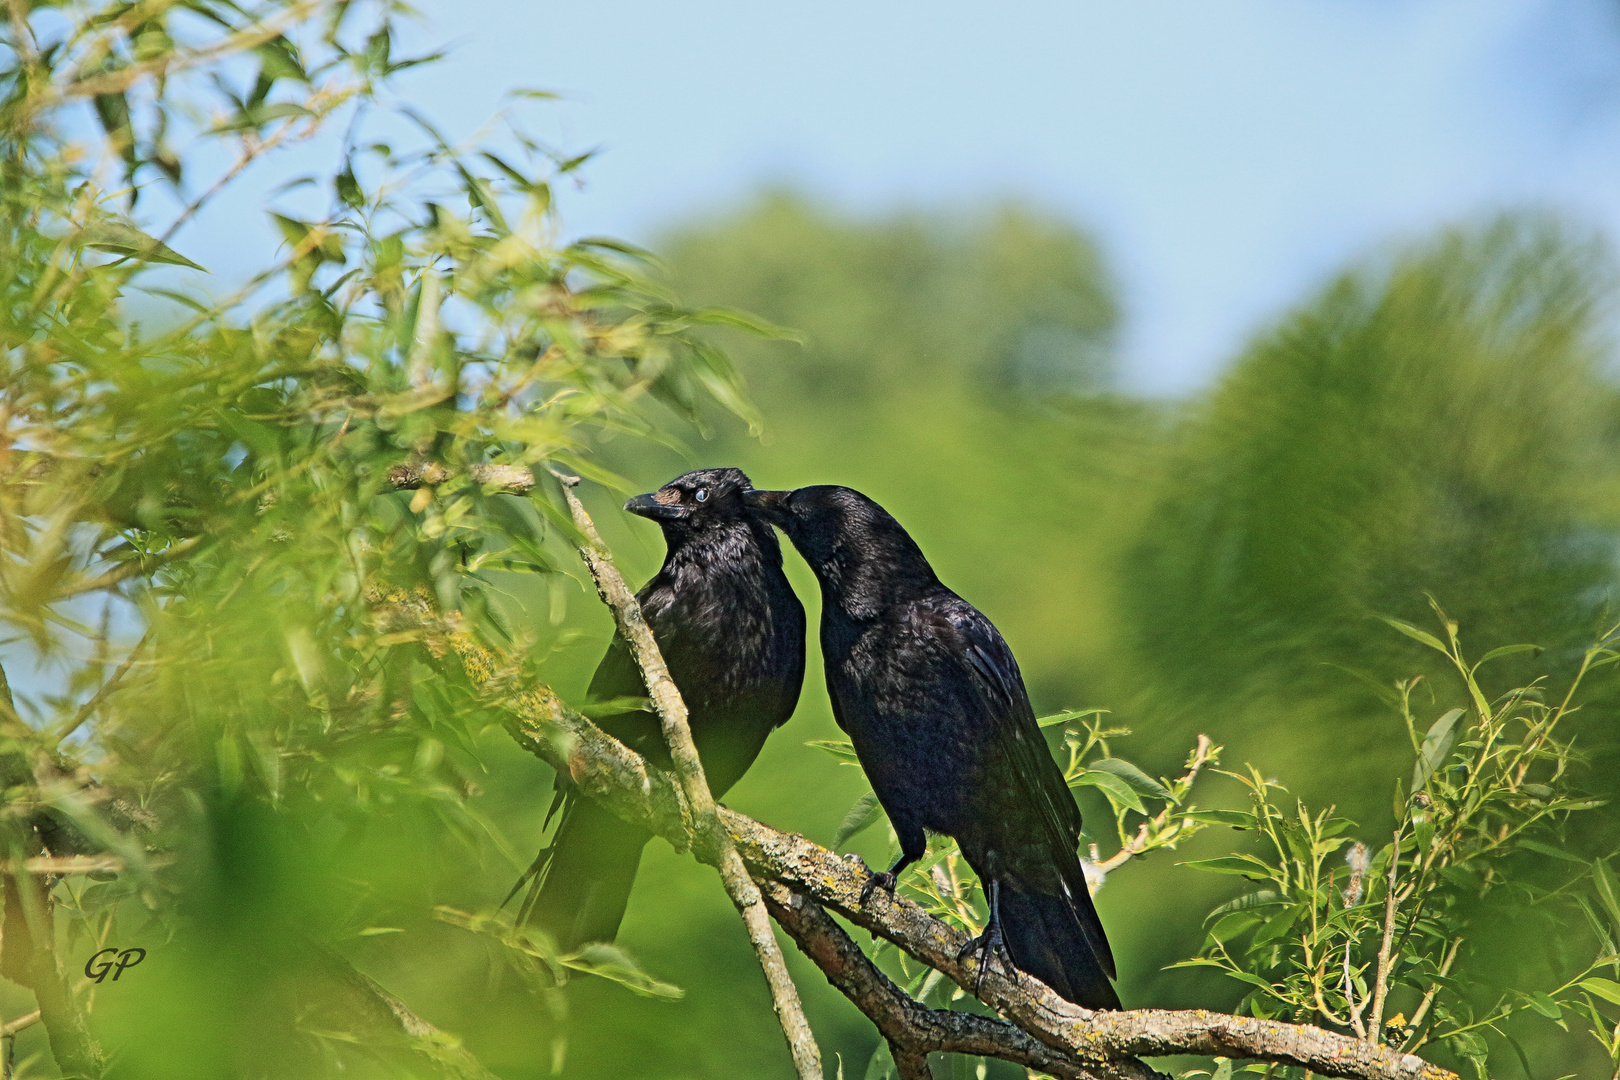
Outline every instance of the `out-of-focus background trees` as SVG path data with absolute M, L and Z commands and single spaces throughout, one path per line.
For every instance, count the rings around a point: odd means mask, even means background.
M 1173 774 L 1201 731 L 1315 804 L 1336 803 L 1372 839 L 1386 834 L 1392 781 L 1412 768 L 1401 723 L 1375 689 L 1421 672 L 1438 710 L 1461 692 L 1428 652 L 1377 617 L 1427 621 L 1430 595 L 1460 622 L 1471 652 L 1527 641 L 1543 648 L 1502 662 L 1498 690 L 1542 675 L 1561 680 L 1620 605 L 1620 405 L 1614 363 L 1615 265 L 1601 226 L 1552 200 L 1432 199 L 1399 228 L 1368 228 L 1297 272 L 1220 344 L 1220 370 L 1200 382 L 1145 375 L 1134 282 L 1141 254 L 1097 239 L 1105 223 L 1028 197 L 936 199 L 855 209 L 805 176 L 783 184 L 756 172 L 636 235 L 664 260 L 657 279 L 688 304 L 736 307 L 798 334 L 796 342 L 723 329 L 693 331 L 654 291 L 604 299 L 614 319 L 641 302 L 670 334 L 720 344 L 737 362 L 753 406 L 733 398 L 722 368 L 680 351 L 656 403 L 621 412 L 606 367 L 575 372 L 596 398 L 555 426 L 472 431 L 455 415 L 348 422 L 334 412 L 280 444 L 254 427 L 286 402 L 236 396 L 227 381 L 174 433 L 142 428 L 151 460 L 242 485 L 232 500 L 203 484 L 185 498 L 255 538 L 199 568 L 211 585 L 162 580 L 79 639 L 130 646 L 173 594 L 199 606 L 171 611 L 174 667 L 118 708 L 144 720 L 83 751 L 134 759 L 159 747 L 203 776 L 193 811 L 214 845 L 174 889 L 219 890 L 217 964 L 164 965 L 157 925 L 152 965 L 97 993 L 107 1045 L 144 1047 L 112 1070 L 155 1075 L 150 1032 L 236 1031 L 231 1069 L 273 1052 L 278 1038 L 237 1031 L 257 1004 L 253 950 L 281 947 L 286 912 L 308 916 L 329 942 L 505 1077 L 719 1077 L 785 1074 L 787 1060 L 750 950 L 711 872 L 655 843 L 645 859 L 620 942 L 645 970 L 686 990 L 679 1001 L 635 995 L 614 980 L 576 979 L 561 994 L 533 992 L 504 969 L 493 947 L 433 917 L 434 904 L 486 911 L 500 899 L 539 842 L 550 777 L 454 688 L 429 686 L 408 662 L 379 676 L 415 723 L 357 751 L 304 640 L 281 632 L 303 619 L 336 651 L 353 629 L 323 604 L 355 583 L 284 546 L 289 536 L 365 507 L 390 573 L 462 595 L 455 544 L 531 538 L 540 575 L 484 571 L 476 596 L 530 646 L 535 672 L 577 702 L 611 627 L 551 528 L 486 496 L 415 528 L 411 497 L 378 492 L 375 474 L 321 456 L 312 439 L 358 439 L 375 459 L 423 447 L 497 456 L 552 439 L 647 489 L 696 464 L 738 464 L 762 487 L 838 482 L 867 491 L 907 524 L 946 582 L 996 620 L 1018 655 L 1038 711 L 1101 706 L 1136 733 L 1117 748 L 1155 774 Z M 501 322 L 554 316 L 506 275 L 466 233 L 492 225 L 477 186 L 455 175 L 448 147 L 427 151 L 449 179 L 392 219 L 359 213 L 394 149 L 328 133 L 284 150 L 260 187 L 278 186 L 279 233 L 308 271 L 271 320 L 285 346 L 304 319 L 323 342 L 362 340 L 374 382 L 342 393 L 406 393 L 427 265 L 439 256 L 481 266 L 425 363 L 464 374 L 474 397 L 548 333 Z M 1163 969 L 1198 950 L 1204 914 L 1231 891 L 1175 864 L 1240 842 L 1210 830 L 1191 848 L 1126 866 L 1099 893 L 1130 1005 L 1230 1007 L 1243 988 L 1200 971 Z M 727 802 L 769 823 L 829 843 L 863 782 L 806 741 L 836 736 L 814 654 L 802 705 Z M 1 653 L 23 716 L 43 726 L 74 715 L 113 663 L 64 654 L 60 641 L 86 628 L 23 618 Z M 314 190 L 351 220 L 350 254 L 377 285 L 377 324 L 351 338 L 308 285 L 336 288 L 340 250 L 307 233 Z M 254 195 L 176 235 L 176 248 L 221 272 L 188 284 L 222 296 L 268 218 Z M 553 163 L 588 180 L 582 195 L 530 186 L 537 248 L 622 286 L 596 248 L 565 248 L 573 209 L 591 221 L 593 168 L 562 146 Z M 806 965 L 795 967 L 826 1056 L 859 1075 L 877 1042 L 871 1027 Z M 1597 678 L 1576 724 L 1587 763 L 1577 781 L 1609 800 L 1619 797 L 1615 692 Z M 656 531 L 615 511 L 616 493 L 596 490 L 590 505 L 634 582 L 652 573 L 662 553 Z M 1596 1048 L 1549 1025 L 1522 1033 L 1537 1080 L 1599 1068 Z M 158 134 L 136 127 L 146 160 L 135 218 L 172 216 Z M 274 746 L 249 772 L 273 792 L 279 759 L 307 790 L 245 807 L 234 800 L 244 752 Z M 1539 960 L 1538 945 L 1506 931 L 1473 976 L 1508 983 Z M 1565 840 L 1568 855 L 1586 861 L 1613 853 L 1620 823 L 1607 809 Z M 106 323 L 173 326 L 176 308 L 108 292 Z M 1506 14 L 1490 24 L 1531 53 L 1570 27 L 1529 4 L 1520 36 Z M 173 732 L 151 717 L 176 703 L 242 726 L 233 750 L 206 724 Z M 229 76 L 267 124 L 253 75 L 293 79 L 270 51 Z M 67 122 L 64 139 L 119 129 L 115 101 Z M 227 625 L 254 629 L 201 657 L 209 598 Z M 284 729 L 308 693 L 324 727 L 303 744 Z M 197 355 L 247 357 L 253 328 L 237 326 Z M 480 103 L 480 116 L 519 81 L 550 84 L 543 55 Z M 50 1075 L 37 1027 L 16 1041 L 24 1068 Z M 391 64 L 387 37 L 353 45 L 379 80 Z M 283 501 L 260 501 L 255 470 L 273 458 Z M 610 18 L 598 16 L 592 64 L 612 69 Z M 1613 82 L 1586 52 L 1590 99 L 1601 103 Z M 852 844 L 874 864 L 888 856 L 880 829 Z M 815 585 L 791 554 L 789 571 L 815 616 Z M 130 497 L 143 522 L 173 491 Z M 144 367 L 117 400 L 139 413 Z M 407 144 L 400 119 L 367 139 Z M 1201 89 L 1190 80 L 1173 100 L 1193 109 Z M 1440 22 L 1392 27 L 1420 39 Z M 499 10 L 544 26 L 547 12 Z M 792 49 L 760 36 L 755 54 Z M 481 176 L 514 178 L 483 158 Z

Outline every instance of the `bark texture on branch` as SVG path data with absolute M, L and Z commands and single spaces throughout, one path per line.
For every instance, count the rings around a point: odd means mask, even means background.
M 1039 1042 L 1085 1060 L 1085 1054 L 1131 1068 L 1130 1057 L 1196 1054 L 1273 1061 L 1309 1068 L 1321 1075 L 1366 1080 L 1458 1080 L 1455 1074 L 1420 1059 L 1321 1029 L 1204 1011 L 1136 1010 L 1115 1013 L 1087 1011 L 1066 1001 L 1026 974 L 1004 972 L 998 963 L 985 972 L 980 998 Z M 682 851 L 692 844 L 692 819 L 672 778 L 599 729 L 548 689 L 515 685 L 514 670 L 466 633 L 458 616 L 439 618 L 422 595 L 381 596 L 384 625 L 395 630 L 417 629 L 435 652 L 455 651 L 473 681 L 500 695 L 508 709 L 506 728 L 519 744 L 557 769 L 623 819 L 647 827 Z M 719 817 L 757 881 L 780 883 L 893 943 L 972 992 L 977 979 L 977 961 L 956 959 L 966 937 L 908 900 L 878 891 L 865 909 L 859 899 L 868 872 L 799 835 L 783 833 L 721 806 Z M 986 1055 L 1018 1061 L 1019 1048 L 995 1033 Z
M 774 881 L 761 887 L 772 915 L 835 986 L 872 1019 L 889 1043 L 902 1077 L 907 1077 L 904 1061 L 925 1063 L 915 1076 L 927 1078 L 926 1055 L 932 1052 L 993 1056 L 1066 1080 L 1169 1080 L 1139 1063 L 1088 1056 L 1050 1046 L 1005 1021 L 975 1014 L 931 1009 L 908 996 L 872 963 L 838 923 L 813 901 Z
M 1325 1076 L 1382 1080 L 1456 1080 L 1456 1075 L 1419 1058 L 1318 1028 L 1198 1010 L 1089 1011 L 1065 1000 L 1031 976 L 991 963 L 979 984 L 978 960 L 957 958 L 968 938 L 907 899 L 876 890 L 863 908 L 860 897 L 869 873 L 799 835 L 779 832 L 724 808 L 721 813 L 743 856 L 757 874 L 801 892 L 896 945 L 972 992 L 978 983 L 981 1000 L 1048 1045 L 1109 1059 L 1180 1054 L 1218 1055 L 1299 1065 Z
M 536 483 L 533 472 L 527 466 L 475 463 L 466 467 L 465 475 L 475 483 L 491 487 L 498 493 L 517 495 L 528 495 Z M 394 466 L 388 470 L 387 477 L 391 485 L 399 489 L 410 490 L 441 485 L 456 475 L 447 466 L 435 461 L 423 461 Z
M 773 1004 L 801 1080 L 822 1080 L 823 1072 L 819 1052 L 757 886 L 720 821 L 688 724 L 686 707 L 637 600 L 615 566 L 592 521 L 572 489 L 579 479 L 555 471 L 575 522 L 586 543 L 579 547 L 603 601 L 612 609 L 620 632 L 629 643 L 659 717 L 686 805 L 690 807 L 701 858 L 717 868 L 727 893 L 741 916 L 771 992 Z

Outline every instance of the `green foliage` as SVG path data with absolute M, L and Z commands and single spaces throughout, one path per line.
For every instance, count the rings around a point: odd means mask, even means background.
M 738 343 L 738 360 L 759 365 L 754 377 L 763 395 L 846 405 L 903 391 L 919 381 L 993 388 L 1035 395 L 1096 391 L 1111 382 L 1113 341 L 1119 317 L 1114 291 L 1095 244 L 1072 228 L 1012 206 L 976 217 L 938 218 L 904 214 L 873 222 L 844 221 L 794 194 L 774 191 L 725 221 L 675 232 L 663 245 L 682 291 L 744 307 L 804 333 L 805 358 L 785 366 L 779 350 L 766 365 L 763 351 L 752 343 Z
M 383 95 L 393 73 L 426 59 L 394 55 L 396 5 L 272 3 L 258 10 L 206 2 L 74 6 L 9 22 L 0 119 L 0 621 L 64 675 L 59 691 L 39 683 L 6 720 L 7 748 L 51 764 L 64 782 L 28 793 L 117 859 L 116 878 L 61 886 L 68 971 L 87 944 L 151 942 L 145 1010 L 94 1017 L 129 1075 L 409 1075 L 427 1067 L 418 1036 L 345 1011 L 329 947 L 417 923 L 395 946 L 424 957 L 420 922 L 457 859 L 520 861 L 472 800 L 485 769 L 481 733 L 492 714 L 472 685 L 410 630 L 378 622 L 380 598 L 428 595 L 494 641 L 522 643 L 509 621 L 523 574 L 557 576 L 558 537 L 570 534 L 544 485 L 517 501 L 485 469 L 502 466 L 528 484 L 551 463 L 614 484 L 588 456 L 604 431 L 659 442 L 670 410 L 694 418 L 708 402 L 751 415 L 727 360 L 693 328 L 755 325 L 739 314 L 680 305 L 630 246 L 603 239 L 560 242 L 550 194 L 555 176 L 577 167 L 512 126 L 502 146 L 456 147 L 414 110 L 390 114 Z M 202 269 L 169 243 L 198 209 L 258 158 L 331 127 L 346 131 L 339 157 L 327 164 L 325 209 L 272 209 L 284 246 L 259 274 L 220 301 L 172 268 Z M 140 217 L 141 191 L 194 176 L 218 145 L 237 161 L 167 222 Z M 619 955 L 556 957 L 556 964 L 667 997 L 669 989 Z M 394 470 L 426 459 L 443 466 L 414 491 L 400 491 Z M 91 97 L 104 137 L 88 141 L 71 108 Z M 491 916 L 467 916 L 467 925 L 487 933 Z M 398 146 L 367 138 L 381 126 Z
M 1455 229 L 1372 268 L 1345 274 L 1256 342 L 1193 413 L 1127 572 L 1127 606 L 1157 699 L 1167 712 L 1266 698 L 1285 708 L 1332 696 L 1353 712 L 1356 684 L 1329 664 L 1353 668 L 1385 682 L 1429 663 L 1421 650 L 1366 625 L 1375 613 L 1422 619 L 1427 592 L 1492 645 L 1534 640 L 1548 649 L 1546 658 L 1512 665 L 1520 680 L 1545 670 L 1572 671 L 1612 597 L 1616 459 L 1605 318 L 1615 278 L 1601 248 L 1546 220 L 1510 215 L 1482 228 Z
M 1593 1031 L 1613 1057 L 1620 882 L 1587 851 L 1613 827 L 1607 810 L 1579 808 L 1570 731 L 1609 715 L 1587 691 L 1554 705 L 1540 686 L 1569 684 L 1612 581 L 1613 399 L 1598 316 L 1611 284 L 1601 254 L 1545 223 L 1510 218 L 1345 277 L 1253 346 L 1211 398 L 1180 406 L 1108 398 L 1118 303 L 1097 248 L 1074 228 L 1025 211 L 851 221 L 784 195 L 670 238 L 670 287 L 644 252 L 613 240 L 562 241 L 552 187 L 585 160 L 507 125 L 491 144 L 461 145 L 418 113 L 386 106 L 391 76 L 434 57 L 400 55 L 394 4 L 160 3 L 35 6 L 0 71 L 0 609 L 18 698 L 2 746 L 56 769 L 11 787 L 8 819 L 47 813 L 97 854 L 54 887 L 67 970 L 105 944 L 153 947 L 135 982 L 80 995 L 120 1075 L 475 1075 L 452 1036 L 391 1031 L 343 995 L 351 963 L 377 974 L 507 1075 L 652 1073 L 757 1074 L 779 1060 L 780 1041 L 732 913 L 706 874 L 653 845 L 619 952 L 560 957 L 490 909 L 532 852 L 544 771 L 486 732 L 499 707 L 412 629 L 377 622 L 374 600 L 427 596 L 564 694 L 583 686 L 606 629 L 601 613 L 579 604 L 548 481 L 516 500 L 476 467 L 509 466 L 545 480 L 545 465 L 656 484 L 680 468 L 675 417 L 720 437 L 705 453 L 775 486 L 831 480 L 864 487 L 900 515 L 947 579 L 1007 631 L 1038 702 L 1106 701 L 1142 735 L 1131 762 L 1114 756 L 1101 714 L 1062 714 L 1051 723 L 1061 763 L 1086 811 L 1094 864 L 1114 871 L 1100 897 L 1133 1003 L 1224 1005 L 1220 986 L 1150 969 L 1191 952 L 1211 890 L 1254 874 L 1277 896 L 1221 912 L 1206 955 L 1259 1010 L 1368 1015 L 1389 865 L 1404 889 L 1388 1006 L 1436 1049 L 1578 1060 L 1556 1024 Z M 743 811 L 873 855 L 883 838 L 858 773 L 799 745 L 836 732 L 812 676 L 797 738 L 779 739 L 729 799 Z M 1412 733 L 1412 761 L 1332 663 L 1389 680 L 1423 667 L 1422 648 L 1369 616 L 1419 617 L 1427 589 L 1493 645 L 1535 640 L 1549 648 L 1492 659 L 1496 682 L 1530 688 L 1479 705 L 1451 658 L 1396 695 Z M 296 145 L 308 174 L 267 206 L 283 248 L 251 281 L 204 286 L 184 230 L 223 182 Z M 1348 904 L 1350 825 L 1283 806 L 1272 775 L 1338 800 L 1375 831 L 1392 775 L 1418 793 L 1395 806 L 1402 838 L 1368 854 L 1358 901 Z M 951 846 L 939 844 L 903 887 L 966 930 L 982 923 L 982 897 Z M 868 1025 L 813 975 L 801 979 L 822 1044 L 882 1072 Z M 1249 807 L 1210 806 L 1206 750 L 1174 768 L 1199 729 L 1243 746 Z M 882 961 L 930 1005 L 968 1007 L 952 985 L 890 953 Z M 389 471 L 427 457 L 447 467 L 417 491 L 397 491 Z M 603 531 L 644 570 L 657 554 L 605 514 Z M 714 341 L 725 339 L 751 376 L 756 412 Z M 737 338 L 775 324 L 803 331 L 802 344 Z M 1172 849 L 1218 873 L 1196 876 L 1153 853 Z M 677 297 L 759 310 L 770 325 Z M 45 1061 L 44 1038 L 30 1030 L 18 1056 Z M 742 442 L 766 415 L 773 441 Z M 33 1003 L 0 995 L 8 1020 Z
M 1248 988 L 1243 1005 L 1253 1015 L 1329 1025 L 1412 1052 L 1444 1048 L 1486 1078 L 1491 1061 L 1525 1054 L 1518 1041 L 1525 1020 L 1545 1019 L 1568 1030 L 1570 1017 L 1585 1023 L 1619 1067 L 1610 979 L 1599 973 L 1620 974 L 1612 871 L 1605 860 L 1588 863 L 1569 852 L 1566 835 L 1602 803 L 1578 793 L 1571 772 L 1579 760 L 1565 729 L 1582 678 L 1618 660 L 1613 630 L 1591 649 L 1568 685 L 1555 695 L 1542 681 L 1489 698 L 1478 680 L 1482 666 L 1510 652 L 1501 648 L 1473 663 L 1465 658 L 1455 624 L 1441 614 L 1442 638 L 1400 621 L 1396 628 L 1442 655 L 1467 688 L 1469 708 L 1448 710 L 1426 726 L 1414 716 L 1413 695 L 1421 679 L 1403 681 L 1393 696 L 1417 760 L 1411 789 L 1396 781 L 1393 838 L 1376 850 L 1353 838 L 1356 823 L 1326 811 L 1282 804 L 1285 788 L 1256 770 L 1228 774 L 1243 785 L 1252 807 L 1230 818 L 1256 840 L 1251 850 L 1186 864 L 1196 869 L 1245 878 L 1258 886 L 1210 911 L 1202 954 L 1179 965 L 1216 967 Z M 1514 924 L 1520 946 L 1538 940 L 1536 979 L 1497 984 L 1485 955 L 1496 945 L 1491 934 L 1504 920 Z
M 763 342 L 736 350 L 772 430 L 763 446 L 724 439 L 708 456 L 737 463 L 768 486 L 841 481 L 871 492 L 909 527 L 947 583 L 987 611 L 1013 644 L 1038 708 L 1076 700 L 1106 702 L 1136 733 L 1130 758 L 1151 775 L 1170 772 L 1200 731 L 1218 736 L 1228 754 L 1381 835 L 1393 776 L 1410 780 L 1416 757 L 1392 734 L 1382 697 L 1395 679 L 1423 671 L 1434 720 L 1468 701 L 1463 681 L 1442 658 L 1374 618 L 1387 612 L 1426 622 L 1426 589 L 1467 619 L 1480 653 L 1525 640 L 1548 646 L 1496 658 L 1488 669 L 1497 685 L 1525 685 L 1547 672 L 1560 687 L 1574 674 L 1612 585 L 1612 352 L 1603 329 L 1612 284 L 1605 254 L 1567 228 L 1523 215 L 1456 229 L 1348 273 L 1264 332 L 1214 390 L 1181 404 L 1098 398 L 1045 399 L 1040 409 L 969 379 L 915 379 L 914 344 L 946 337 L 965 345 L 950 371 L 986 371 L 996 356 L 947 305 L 920 316 L 906 283 L 956 272 L 945 266 L 907 279 L 891 246 L 842 270 L 824 252 L 832 237 L 884 225 L 817 212 L 834 227 L 790 233 L 757 207 L 678 231 L 668 246 L 673 272 L 694 295 L 744 306 L 806 332 L 806 347 Z M 1205 936 L 1197 917 L 1231 896 L 1221 875 L 1196 874 L 1152 854 L 1111 877 L 1098 902 L 1124 966 L 1126 1003 L 1232 1007 L 1249 987 L 1205 969 L 1154 970 L 1187 957 Z M 759 775 L 752 805 L 825 843 L 845 843 L 879 866 L 891 853 L 851 769 L 800 763 L 784 754 Z M 1470 974 L 1493 985 L 1558 985 L 1528 942 L 1550 936 L 1536 909 L 1511 907 L 1495 924 L 1480 924 Z M 1566 726 L 1590 753 L 1611 753 L 1613 690 L 1589 679 Z M 1546 1024 L 1518 1034 L 1529 1055 L 1553 1074 L 1596 1070 L 1575 1039 Z M 1613 814 L 1600 809 L 1560 842 L 1565 853 L 1587 859 L 1613 848 Z M 1110 847 L 1115 820 L 1100 788 L 1077 788 L 1088 826 Z M 827 813 L 764 794 L 783 786 L 848 791 Z M 1181 848 L 1189 859 L 1233 857 L 1227 828 L 1206 830 Z M 1202 793 L 1197 819 L 1230 828 L 1248 814 Z M 799 723 L 834 733 L 813 681 Z M 1548 857 L 1525 869 L 1522 878 L 1551 889 L 1561 860 Z M 1581 780 L 1608 795 L 1614 771 L 1602 756 Z M 867 310 L 879 314 L 857 335 L 841 322 Z M 1002 295 L 981 268 L 980 295 Z M 870 373 L 858 393 L 848 371 Z

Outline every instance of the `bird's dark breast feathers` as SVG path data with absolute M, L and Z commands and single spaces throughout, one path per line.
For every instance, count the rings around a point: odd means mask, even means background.
M 746 545 L 706 544 L 702 559 L 673 557 L 639 595 L 644 613 L 688 709 L 690 726 L 712 787 L 718 795 L 739 778 L 757 754 L 769 732 L 792 715 L 802 685 L 805 623 L 803 609 L 778 565 L 769 565 Z M 657 746 L 654 755 L 664 750 L 660 733 Z
M 848 732 L 877 795 L 886 808 L 907 808 L 900 814 L 929 831 L 955 836 L 971 815 L 970 797 L 980 789 L 995 752 L 993 725 L 971 683 L 945 653 L 944 643 L 928 624 L 914 619 L 896 619 L 857 627 L 835 628 L 824 636 L 828 682 L 841 723 Z

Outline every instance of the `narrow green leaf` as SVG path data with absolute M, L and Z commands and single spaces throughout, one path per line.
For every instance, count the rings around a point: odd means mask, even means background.
M 1139 794 L 1171 802 L 1173 797 L 1170 791 L 1159 782 L 1151 778 L 1136 766 L 1128 761 L 1118 758 L 1108 757 L 1091 762 L 1089 768 L 1111 773 L 1125 782 L 1131 789 Z
M 1089 786 L 1098 788 L 1116 805 L 1127 807 L 1145 815 L 1146 810 L 1135 790 L 1121 778 L 1110 771 L 1100 770 L 1088 770 L 1070 782 L 1070 787 Z
M 1255 828 L 1255 820 L 1252 813 L 1232 810 L 1190 810 L 1178 815 L 1183 818 L 1206 824 L 1221 825 L 1240 830 Z
M 1518 846 L 1537 853 L 1566 861 L 1584 864 L 1585 860 L 1569 852 L 1537 841 L 1526 839 L 1519 839 Z
M 685 992 L 682 988 L 655 978 L 648 974 L 623 950 L 611 944 L 598 942 L 585 945 L 578 952 L 561 958 L 563 966 L 610 980 L 624 986 L 638 995 L 666 1000 L 677 1000 L 685 996 Z
M 82 246 L 119 255 L 139 261 L 178 265 L 206 272 L 205 268 L 181 255 L 156 239 L 127 223 L 115 221 L 107 221 L 87 227 L 77 235 L 76 242 Z
M 1208 872 L 1245 876 L 1253 880 L 1268 880 L 1272 875 L 1272 869 L 1255 857 L 1247 855 L 1237 855 L 1201 860 L 1194 860 L 1181 863 L 1179 865 Z
M 1605 1000 L 1615 1004 L 1620 1004 L 1620 983 L 1611 980 L 1599 978 L 1589 978 L 1577 984 L 1583 989 Z
M 1620 882 L 1606 861 L 1601 859 L 1593 862 L 1593 878 L 1600 901 L 1613 922 L 1617 933 L 1620 933 Z
M 1229 912 L 1264 906 L 1278 902 L 1279 894 L 1273 890 L 1265 889 L 1251 893 L 1228 902 L 1213 910 L 1207 918 L 1214 918 Z
M 1501 657 L 1529 652 L 1538 654 L 1545 650 L 1540 646 L 1528 643 L 1497 647 L 1485 653 L 1475 665 L 1476 669 L 1481 665 Z
M 1387 616 L 1379 616 L 1380 619 L 1404 634 L 1438 651 L 1444 655 L 1450 656 L 1449 649 L 1436 637 L 1402 620 Z
M 848 764 L 859 764 L 859 759 L 854 750 L 851 742 L 847 740 L 809 740 L 805 745 L 826 751 L 841 761 Z
M 1530 1008 L 1547 1018 L 1555 1021 L 1561 1018 L 1562 1010 L 1554 1000 L 1544 992 L 1536 990 L 1525 999 Z
M 1296 904 L 1278 913 L 1265 921 L 1265 925 L 1254 935 L 1253 944 L 1259 946 L 1278 940 L 1288 935 L 1304 911 L 1303 906 Z
M 1455 738 L 1455 725 L 1464 712 L 1461 708 L 1453 708 L 1436 720 L 1426 734 L 1413 772 L 1412 789 L 1416 791 L 1421 789 L 1449 754 Z
M 834 845 L 835 850 L 840 849 L 851 839 L 874 824 L 884 816 L 884 811 L 874 792 L 868 792 L 859 798 L 845 816 L 836 833 Z
M 1061 712 L 1038 718 L 1038 725 L 1042 728 L 1058 726 L 1083 717 L 1104 714 L 1107 710 L 1097 708 L 1081 710 L 1065 710 Z

